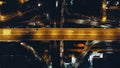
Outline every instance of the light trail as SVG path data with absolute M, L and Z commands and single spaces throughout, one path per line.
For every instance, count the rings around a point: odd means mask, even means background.
M 111 28 L 107 29 L 99 28 L 3 28 L 1 29 L 0 30 L 0 39 L 1 41 L 10 40 L 120 40 L 120 29 L 118 28 Z M 6 34 L 5 31 L 6 30 L 8 31 L 9 29 L 9 33 Z

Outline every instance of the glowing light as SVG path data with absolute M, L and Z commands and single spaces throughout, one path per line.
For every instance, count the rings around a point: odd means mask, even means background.
M 23 45 L 26 44 L 22 42 L 19 44 Z
M 104 9 L 106 9 L 106 4 L 103 4 L 102 7 Z
M 107 21 L 107 17 L 105 16 L 102 17 L 102 22 L 106 22 Z
M 119 1 L 117 1 L 116 4 L 117 7 L 119 5 Z
M 81 44 L 81 43 L 76 46 L 80 47 L 84 47 L 85 45 L 86 44 Z
M 2 15 L 0 15 L 0 21 L 4 22 L 6 19 L 6 17 Z
M 2 1 L 0 1 L 0 6 L 4 4 L 4 2 Z
M 19 0 L 20 3 L 23 4 L 29 1 L 30 0 Z
M 3 35 L 11 35 L 11 30 L 9 29 L 3 29 Z
M 110 2 L 111 1 L 107 1 L 106 5 L 107 3 L 107 6 Z
M 58 1 L 56 1 L 56 7 L 58 7 Z
M 42 4 L 40 3 L 38 3 L 38 7 L 42 6 Z
M 68 30 L 67 33 L 69 35 L 71 35 L 75 32 L 72 30 Z
M 17 15 L 20 16 L 24 15 L 23 14 L 22 12 L 18 11 L 17 10 Z
M 72 60 L 72 64 L 74 64 L 76 61 L 77 59 L 73 54 L 71 60 Z

